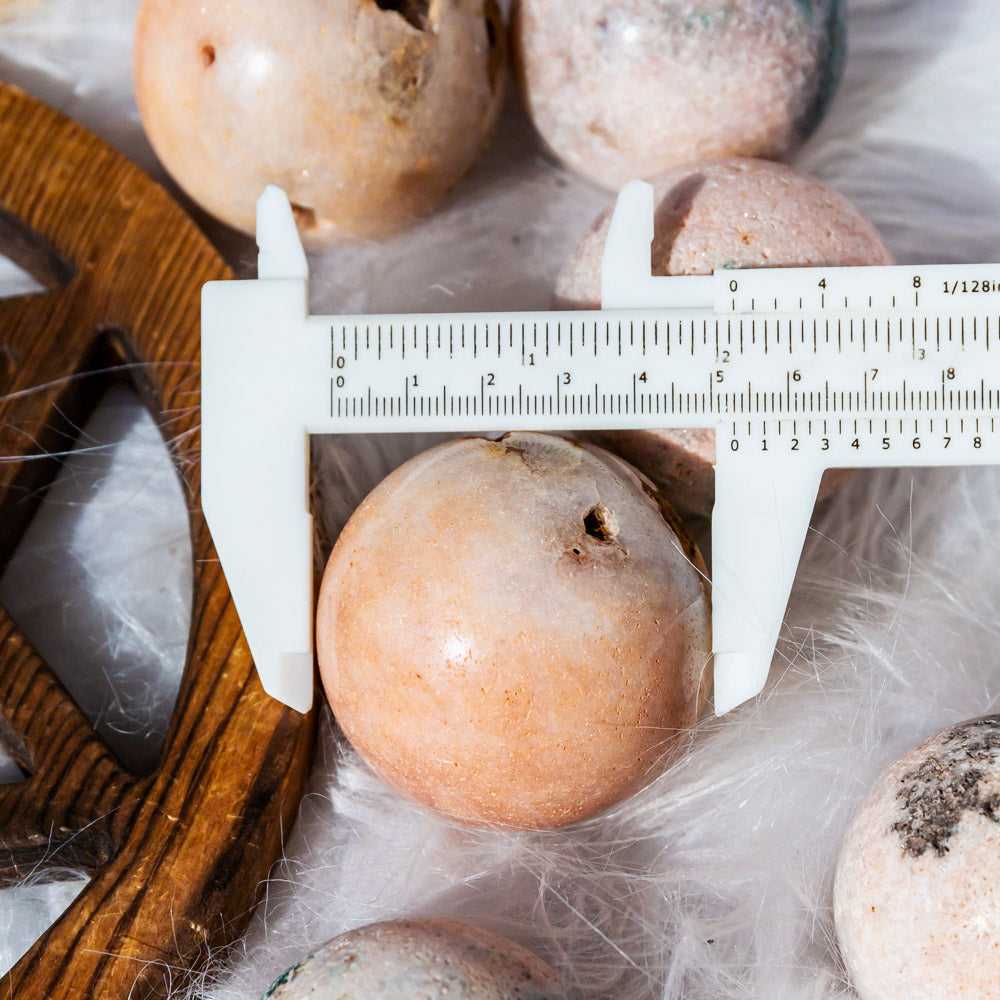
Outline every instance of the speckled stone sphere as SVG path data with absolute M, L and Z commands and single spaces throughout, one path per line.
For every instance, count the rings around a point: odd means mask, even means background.
M 655 235 L 652 247 L 652 273 L 662 275 L 707 274 L 718 268 L 893 264 L 893 257 L 872 224 L 842 195 L 812 177 L 780 164 L 753 159 L 734 159 L 687 164 L 667 171 L 655 180 Z M 715 434 L 709 429 L 616 432 L 593 436 L 594 440 L 622 455 L 654 480 L 677 508 L 687 513 L 710 514 L 714 498 Z M 610 205 L 579 242 L 557 278 L 555 297 L 556 308 L 599 309 L 601 260 L 611 216 Z M 826 475 L 822 492 L 827 492 L 844 478 L 841 472 Z
M 538 131 L 558 157 L 575 170 L 605 187 L 616 188 L 637 177 L 650 177 L 671 166 L 695 159 L 740 156 L 780 158 L 795 150 L 818 124 L 840 77 L 844 51 L 844 0 L 548 0 L 516 0 L 513 17 L 514 52 L 522 94 Z
M 454 1000 L 569 1000 L 555 972 L 528 950 L 503 937 L 453 921 L 441 919 L 412 919 L 381 922 L 356 929 L 333 939 L 282 974 L 264 996 L 263 1000 Z
M 450 441 L 412 459 L 389 476 L 364 500 L 343 530 L 327 563 L 319 597 L 316 633 L 320 673 L 335 716 L 353 745 L 376 770 L 416 801 L 473 824 L 547 829 L 595 815 L 638 789 L 701 711 L 710 645 L 710 610 L 701 561 L 691 540 L 648 482 L 617 456 L 544 433 L 517 433 L 495 440 L 472 438 Z
M 987 716 L 946 729 L 911 750 L 890 767 L 875 786 L 849 828 L 840 856 L 835 885 L 835 915 L 837 934 L 852 984 L 862 1000 L 999 1000 L 1000 991 L 1000 716 Z
M 157 155 L 180 186 L 209 212 L 241 230 L 254 231 L 255 201 L 269 182 L 279 185 L 290 195 L 303 239 L 311 246 L 391 234 L 434 210 L 470 171 L 491 136 L 501 104 L 505 72 L 505 29 L 495 0 L 217 0 L 143 0 L 138 16 L 134 53 L 135 89 L 143 123 Z

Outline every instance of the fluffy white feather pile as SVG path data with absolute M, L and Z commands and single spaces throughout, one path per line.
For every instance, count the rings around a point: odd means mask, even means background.
M 326 725 L 308 795 L 266 902 L 228 963 L 214 966 L 191 993 L 206 1000 L 251 1000 L 313 945 L 354 925 L 403 913 L 455 915 L 514 937 L 553 963 L 582 996 L 656 1000 L 826 1000 L 849 996 L 831 921 L 831 882 L 840 836 L 858 799 L 887 761 L 937 727 L 997 708 L 1000 694 L 1000 471 L 992 469 L 861 472 L 814 520 L 769 688 L 759 700 L 695 731 L 685 756 L 647 790 L 599 819 L 559 833 L 533 834 L 466 830 L 408 803 L 376 779 Z M 796 162 L 846 193 L 878 225 L 901 262 L 1000 260 L 1000 132 L 994 107 L 1000 88 L 1000 25 L 994 0 L 852 0 L 847 75 L 826 122 Z M 76 647 L 89 644 L 93 669 L 114 665 L 106 681 L 76 677 L 79 689 L 100 691 L 87 707 L 134 763 L 153 760 L 183 655 L 187 600 L 183 509 L 150 481 L 169 468 L 136 404 L 120 399 L 89 429 L 90 466 L 74 472 L 3 587 L 3 600 L 57 624 L 70 618 Z M 390 241 L 313 255 L 313 308 L 332 312 L 545 307 L 558 265 L 608 196 L 564 173 L 544 156 L 513 100 L 490 155 L 442 214 Z M 134 0 L 0 0 L 0 73 L 74 114 L 148 166 L 152 161 L 137 124 L 129 83 L 128 42 Z M 321 448 L 320 477 L 331 532 L 369 486 L 423 443 L 406 437 L 346 441 Z M 0 895 L 0 967 L 8 967 L 81 884 L 76 881 L 51 891 L 32 884 Z M 251 244 L 229 238 L 225 249 L 239 266 L 252 264 Z M 142 582 L 127 572 L 140 557 L 145 570 Z M 101 527 L 113 515 L 119 532 Z

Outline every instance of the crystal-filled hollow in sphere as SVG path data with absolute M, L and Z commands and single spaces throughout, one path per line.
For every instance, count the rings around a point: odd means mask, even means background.
M 473 824 L 549 829 L 597 814 L 641 787 L 700 714 L 710 647 L 710 611 L 703 569 L 693 544 L 651 485 L 625 462 L 601 450 L 545 434 L 519 433 L 498 439 L 457 439 L 423 453 L 399 468 L 370 493 L 345 526 L 329 558 L 319 596 L 316 635 L 321 677 L 335 716 L 353 745 L 378 772 L 416 801 Z
M 614 189 L 637 177 L 650 177 L 671 166 L 694 159 L 739 156 L 782 158 L 794 151 L 818 124 L 839 80 L 844 54 L 844 0 L 548 0 L 516 0 L 513 17 L 514 52 L 520 86 L 531 117 L 544 140 L 564 163 L 599 184 Z
M 135 91 L 145 130 L 162 163 L 182 188 L 209 212 L 237 228 L 253 232 L 255 201 L 269 182 L 283 187 L 293 204 L 302 236 L 309 246 L 392 234 L 436 209 L 472 168 L 493 133 L 505 82 L 505 28 L 494 0 L 145 0 L 138 14 L 134 50 Z

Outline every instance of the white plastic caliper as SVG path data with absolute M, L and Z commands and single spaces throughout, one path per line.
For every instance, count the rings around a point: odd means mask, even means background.
M 766 680 L 822 473 L 828 467 L 986 464 L 1000 462 L 1000 264 L 718 271 L 707 277 L 654 277 L 649 273 L 654 204 L 650 185 L 633 181 L 619 195 L 603 257 L 602 311 L 337 317 L 308 315 L 306 262 L 287 197 L 270 186 L 258 202 L 258 280 L 206 284 L 202 320 L 202 504 L 265 691 L 302 712 L 313 700 L 313 613 L 308 436 L 317 433 L 608 429 L 706 427 L 716 431 L 716 499 L 712 520 L 715 711 L 721 715 L 760 692 Z

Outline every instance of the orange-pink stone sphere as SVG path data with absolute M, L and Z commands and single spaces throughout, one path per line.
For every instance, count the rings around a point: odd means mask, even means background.
M 556 827 L 597 814 L 639 788 L 700 712 L 710 648 L 710 611 L 703 570 L 694 545 L 647 481 L 623 461 L 601 450 L 549 435 L 519 432 L 496 440 L 473 438 L 451 441 L 416 457 L 391 474 L 366 498 L 344 528 L 327 563 L 318 603 L 317 646 L 323 684 L 338 722 L 361 755 L 390 782 L 421 803 L 470 823 L 528 828 Z
M 143 0 L 138 16 L 134 53 L 135 89 L 144 127 L 161 161 L 181 187 L 211 213 L 237 228 L 253 232 L 255 201 L 269 182 L 283 187 L 292 201 L 304 240 L 313 245 L 391 234 L 434 210 L 470 171 L 491 136 L 501 104 L 505 72 L 505 33 L 495 0 L 174 0 Z
M 837 934 L 853 987 L 862 1000 L 999 1000 L 1000 988 L 1000 715 L 971 720 L 940 732 L 899 758 L 876 783 L 850 826 L 841 853 L 835 882 L 835 917 Z
M 871 265 L 894 263 L 893 257 L 873 225 L 844 196 L 814 178 L 780 164 L 755 159 L 735 158 L 686 164 L 663 173 L 655 180 L 655 233 L 651 255 L 652 273 L 660 275 L 707 274 L 718 268 Z M 593 439 L 623 456 L 653 479 L 680 510 L 709 515 L 714 499 L 715 434 L 710 429 L 629 431 L 600 434 Z M 594 223 L 567 260 L 556 282 L 555 301 L 556 308 L 599 309 L 601 260 L 611 218 L 610 206 Z M 826 478 L 827 488 L 837 481 L 837 474 Z

